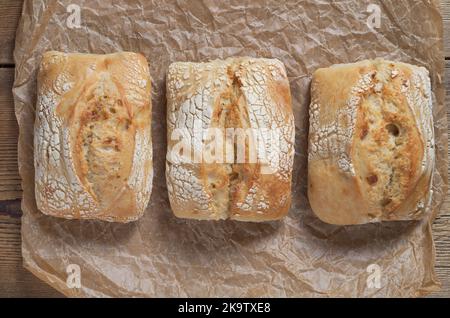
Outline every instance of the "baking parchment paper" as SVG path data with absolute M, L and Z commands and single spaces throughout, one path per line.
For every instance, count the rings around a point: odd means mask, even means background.
M 304 296 L 419 296 L 439 289 L 434 270 L 435 253 L 430 224 L 436 215 L 447 189 L 447 122 L 444 104 L 442 23 L 439 1 L 408 0 L 386 1 L 252 1 L 244 0 L 222 1 L 207 0 L 127 1 L 35 1 L 27 0 L 24 4 L 21 20 L 17 32 L 15 53 L 16 73 L 13 91 L 20 130 L 19 147 L 19 167 L 23 182 L 22 250 L 24 267 L 67 296 L 221 296 L 225 297 Z M 296 151 L 292 190 L 293 200 L 289 216 L 281 221 L 261 224 L 227 221 L 213 222 L 176 219 L 170 210 L 164 174 L 166 147 L 165 74 L 170 63 L 176 61 L 201 61 L 242 55 L 279 58 L 286 66 L 291 86 L 296 128 Z M 311 75 L 315 68 L 378 57 L 422 65 L 430 70 L 433 90 L 437 161 L 433 184 L 433 204 L 426 220 L 411 222 L 391 222 L 358 226 L 335 226 L 324 224 L 312 214 L 306 197 L 308 110 Z M 137 222 L 126 224 L 58 219 L 41 214 L 36 208 L 34 192 L 33 135 L 36 95 L 36 72 L 43 52 L 49 50 L 72 52 L 106 53 L 124 50 L 143 53 L 148 59 L 153 80 L 153 107 L 154 185 L 150 204 L 143 218 Z M 70 288 L 76 285 L 74 265 L 80 268 L 81 288 Z M 379 29 L 376 21 L 378 9 L 380 13 Z

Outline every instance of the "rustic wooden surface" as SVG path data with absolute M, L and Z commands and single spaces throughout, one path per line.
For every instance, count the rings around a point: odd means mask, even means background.
M 17 148 L 18 128 L 15 118 L 11 88 L 13 83 L 14 73 L 14 63 L 12 55 L 16 28 L 20 14 L 22 1 L 18 0 L 1 0 L 0 5 L 0 297 L 56 297 L 61 296 L 58 292 L 36 278 L 22 267 L 21 252 L 20 218 L 21 214 L 20 207 L 21 188 L 17 165 Z M 437 297 L 450 297 L 450 196 L 447 196 L 439 217 L 434 221 L 433 230 L 437 251 L 436 270 L 439 278 L 442 283 L 441 291 L 431 295 Z M 446 70 L 445 75 L 447 96 L 450 96 L 450 31 L 450 0 L 446 0 L 441 2 L 444 22 L 444 42 L 446 61 Z M 448 107 L 447 117 L 450 121 L 450 107 Z

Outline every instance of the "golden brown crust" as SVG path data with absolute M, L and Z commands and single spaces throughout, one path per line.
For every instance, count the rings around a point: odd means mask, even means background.
M 168 103 L 168 151 L 166 171 L 170 202 L 175 215 L 179 217 L 201 219 L 224 219 L 228 218 L 244 221 L 264 221 L 280 219 L 287 214 L 290 205 L 291 178 L 294 149 L 294 127 L 289 85 L 283 64 L 276 60 L 245 58 L 236 58 L 206 63 L 174 63 L 170 66 L 167 81 Z M 194 119 L 198 119 L 205 129 L 217 128 L 225 137 L 230 130 L 237 137 L 229 144 L 224 137 L 223 158 L 232 152 L 232 160 L 217 161 L 213 162 L 181 163 L 175 161 L 171 154 L 176 147 L 177 142 L 172 135 L 176 129 L 185 129 L 188 136 L 193 139 L 194 135 Z M 264 135 L 265 130 L 279 131 L 281 146 L 278 151 L 279 160 L 272 159 L 265 163 L 248 160 L 242 162 L 237 160 L 239 151 L 237 144 L 240 136 L 247 136 L 243 152 L 249 160 L 249 151 L 255 149 L 256 134 L 251 128 L 262 133 L 261 138 L 267 142 L 271 139 L 268 134 Z M 192 146 L 199 148 L 202 154 L 209 153 L 208 147 L 194 140 Z M 272 169 L 267 175 L 264 169 L 269 170 L 267 165 Z
M 35 134 L 36 195 L 38 207 L 43 213 L 64 218 L 94 218 L 111 221 L 125 222 L 134 220 L 141 216 L 148 202 L 151 190 L 152 168 L 150 128 L 151 118 L 150 81 L 147 61 L 142 55 L 128 52 L 102 55 L 86 54 L 69 54 L 51 51 L 44 54 L 38 76 L 38 99 Z
M 379 60 L 343 65 L 337 65 L 314 72 L 311 93 L 309 151 L 308 194 L 311 206 L 319 218 L 326 222 L 336 224 L 356 224 L 386 220 L 403 220 L 416 219 L 423 216 L 425 208 L 431 197 L 430 186 L 434 162 L 430 83 L 426 69 L 406 64 Z

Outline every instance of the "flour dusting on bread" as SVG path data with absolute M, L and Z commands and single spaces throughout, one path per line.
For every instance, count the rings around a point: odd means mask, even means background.
M 150 80 L 147 61 L 142 55 L 126 52 L 102 55 L 86 54 L 69 54 L 51 51 L 44 54 L 38 77 L 38 97 L 35 128 L 35 148 L 36 194 L 38 207 L 43 213 L 64 218 L 99 219 L 109 221 L 126 222 L 135 220 L 142 215 L 150 197 L 153 173 L 152 165 Z
M 174 63 L 170 65 L 167 80 L 168 103 L 167 108 L 168 138 L 168 151 L 166 169 L 166 175 L 171 205 L 176 216 L 200 219 L 224 219 L 228 218 L 245 221 L 262 221 L 278 219 L 287 214 L 290 203 L 291 179 L 294 151 L 294 126 L 289 85 L 283 64 L 276 59 L 231 58 L 226 60 L 217 60 L 206 63 Z M 175 131 L 183 130 L 192 143 L 192 151 L 204 156 L 212 152 L 208 145 L 195 138 L 197 127 L 201 130 L 214 129 L 223 137 L 223 147 L 219 149 L 224 160 L 211 162 L 176 162 L 177 154 L 173 151 L 177 146 L 173 136 Z M 252 153 L 256 149 L 267 154 L 265 166 L 258 162 L 239 162 L 240 156 Z M 270 139 L 279 141 L 278 151 L 270 151 Z M 279 139 L 270 135 L 273 130 L 279 131 Z M 262 167 L 269 169 L 271 173 L 264 173 Z M 256 140 L 263 140 L 259 145 Z
M 363 61 L 358 63 L 338 65 L 316 71 L 313 76 L 310 112 L 308 193 L 311 205 L 315 213 L 324 221 L 337 224 L 355 224 L 388 220 L 406 220 L 421 218 L 425 211 L 425 207 L 432 197 L 430 192 L 434 162 L 432 108 L 429 76 L 426 69 L 403 63 L 397 63 L 379 59 L 371 61 Z

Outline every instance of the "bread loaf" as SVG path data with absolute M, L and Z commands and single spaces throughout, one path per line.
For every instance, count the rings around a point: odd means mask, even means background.
M 209 220 L 230 219 L 244 221 L 264 221 L 280 219 L 288 213 L 291 199 L 291 180 L 294 151 L 294 125 L 289 85 L 284 66 L 280 61 L 274 59 L 238 58 L 231 58 L 226 60 L 218 60 L 207 63 L 197 63 L 179 62 L 170 65 L 167 78 L 167 107 L 168 149 L 166 165 L 166 176 L 170 202 L 174 214 L 179 217 Z M 179 151 L 180 136 L 189 145 L 184 153 Z M 258 160 L 251 160 L 252 154 L 258 153 Z M 210 140 L 210 131 L 217 133 Z M 189 153 L 188 160 L 179 160 Z M 259 151 L 265 152 L 261 161 Z M 204 136 L 195 138 L 198 132 Z M 214 140 L 213 147 L 208 141 Z M 241 157 L 244 152 L 247 158 Z
M 434 139 L 432 115 L 432 99 L 428 71 L 422 67 L 377 59 L 319 69 L 313 75 L 311 91 L 309 143 L 308 194 L 312 209 L 319 218 L 328 223 L 343 225 L 383 221 L 419 219 L 423 217 L 432 196 L 431 185 L 434 162 Z
M 108 221 L 125 222 L 136 220 L 142 215 L 148 203 L 151 192 L 153 171 L 152 164 L 151 123 L 151 85 L 147 61 L 142 55 L 124 52 L 104 55 L 82 54 L 69 54 L 52 51 L 44 53 L 38 75 L 38 90 L 34 139 L 35 189 L 37 206 L 44 214 L 71 219 L 99 219 Z

